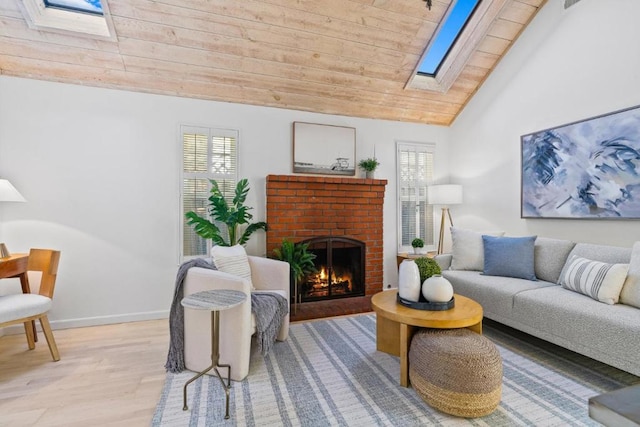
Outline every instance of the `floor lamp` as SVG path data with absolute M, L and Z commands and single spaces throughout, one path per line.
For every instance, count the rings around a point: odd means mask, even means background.
M 19 192 L 8 180 L 4 179 L 0 179 L 0 202 L 27 202 L 24 198 Z M 5 243 L 0 243 L 0 258 L 10 257 L 10 254 L 6 247 Z
M 437 254 L 443 253 L 445 222 L 445 216 L 448 216 L 451 226 L 453 226 L 452 218 L 448 206 L 462 203 L 462 185 L 447 184 L 445 185 L 436 185 L 428 186 L 428 203 L 432 205 L 442 205 L 441 221 Z

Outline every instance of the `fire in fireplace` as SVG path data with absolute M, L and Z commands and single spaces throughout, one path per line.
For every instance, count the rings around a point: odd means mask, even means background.
M 316 255 L 314 262 L 317 271 L 306 275 L 299 282 L 299 294 L 301 302 L 314 301 L 327 299 L 360 296 L 365 295 L 365 264 L 364 260 L 365 250 L 365 242 L 345 237 L 336 237 L 326 236 L 304 240 L 303 243 L 308 243 L 308 250 Z

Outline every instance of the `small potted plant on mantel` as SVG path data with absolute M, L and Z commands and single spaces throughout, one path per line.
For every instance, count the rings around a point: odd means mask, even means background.
M 423 239 L 419 238 L 414 238 L 411 243 L 412 248 L 413 247 L 415 255 L 416 254 L 418 254 L 422 252 L 422 248 L 424 247 L 424 243 Z
M 361 169 L 365 171 L 366 177 L 367 178 L 374 178 L 374 172 L 376 169 L 380 164 L 376 158 L 372 156 L 372 158 L 361 159 L 358 165 Z

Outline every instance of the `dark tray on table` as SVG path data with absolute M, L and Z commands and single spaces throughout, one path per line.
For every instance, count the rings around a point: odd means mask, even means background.
M 441 311 L 448 310 L 454 308 L 455 304 L 455 297 L 453 297 L 447 302 L 431 302 L 426 300 L 421 294 L 418 302 L 415 302 L 402 298 L 398 293 L 397 298 L 398 303 L 407 307 L 420 310 Z

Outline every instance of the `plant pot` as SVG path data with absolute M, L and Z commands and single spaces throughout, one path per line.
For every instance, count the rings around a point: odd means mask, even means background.
M 369 179 L 374 179 L 375 175 L 375 171 L 366 171 L 365 174 L 366 178 Z

